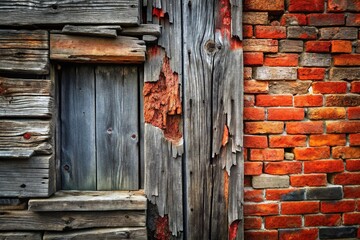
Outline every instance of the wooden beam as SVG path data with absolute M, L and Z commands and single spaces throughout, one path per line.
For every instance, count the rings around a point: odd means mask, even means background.
M 124 28 L 121 32 L 120 34 L 122 35 L 133 36 L 137 36 L 150 35 L 159 37 L 161 33 L 161 26 L 157 24 L 140 24 L 139 26 L 133 27 Z
M 34 150 L 24 150 L 20 149 L 18 150 L 0 150 L 0 160 L 3 159 L 27 159 L 31 157 L 34 153 Z
M 97 37 L 116 38 L 117 36 L 117 30 L 115 29 L 100 28 L 95 26 L 81 26 L 67 25 L 62 29 L 62 33 L 70 35 L 75 35 L 92 36 Z
M 139 22 L 139 6 L 137 0 L 86 0 L 88 1 L 76 0 L 69 1 L 63 0 L 59 1 L 43 0 L 22 0 L 16 1 L 16 5 L 13 0 L 6 0 L 4 1 L 0 1 L 0 21 L 2 26 L 16 26 L 45 25 L 83 24 L 104 24 L 137 25 Z
M 42 233 L 40 232 L 1 232 L 0 236 L 0 240 L 19 240 L 23 239 L 36 240 L 42 240 Z
M 115 39 L 108 39 L 91 37 L 77 36 L 69 36 L 61 34 L 50 34 L 50 59 L 59 61 L 83 63 L 118 63 L 116 64 L 128 63 L 137 64 L 145 61 L 145 45 L 144 41 L 131 37 L 120 36 Z

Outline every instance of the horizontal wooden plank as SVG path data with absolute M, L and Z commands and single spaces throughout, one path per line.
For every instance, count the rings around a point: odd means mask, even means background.
M 102 229 L 82 230 L 67 232 L 60 232 L 62 233 L 54 232 L 45 232 L 42 240 L 60 240 L 64 239 L 71 240 L 75 240 L 98 239 L 120 239 L 118 240 L 124 239 L 143 240 L 147 239 L 147 231 L 145 227 L 140 228 L 110 228 Z
M 1 25 L 9 26 L 30 25 L 53 25 L 76 24 L 109 24 L 132 25 L 137 25 L 139 21 L 139 6 L 137 0 L 89 0 L 85 1 L 81 0 L 74 0 L 70 1 L 66 0 L 53 1 L 49 0 L 18 0 L 15 2 L 12 0 L 2 0 L 0 3 L 0 19 Z
M 116 38 L 117 36 L 117 30 L 115 29 L 100 28 L 91 26 L 81 26 L 67 25 L 63 27 L 62 32 L 63 33 L 69 35 L 81 35 L 88 36 L 101 37 Z
M 0 161 L 0 169 L 4 170 L 9 169 L 47 169 L 51 167 L 52 162 L 51 156 L 34 156 L 29 159 L 18 159 L 15 161 L 12 159 L 5 159 Z
M 0 150 L 0 160 L 5 159 L 27 159 L 34 155 L 34 150 L 24 150 L 20 149 L 18 150 Z
M 29 230 L 33 230 L 58 231 L 74 229 L 81 229 L 99 227 L 97 228 L 108 227 L 141 227 L 145 226 L 146 220 L 146 216 L 145 211 L 114 211 L 92 212 L 43 212 L 21 211 L 0 211 L 0 230 L 5 231 L 18 230 L 16 231 Z
M 4 97 L 0 98 L 0 117 L 21 117 L 25 118 L 32 117 L 37 117 L 44 118 L 51 117 L 53 108 L 53 101 L 52 97 L 48 96 L 15 96 L 11 97 Z
M 52 85 L 50 80 L 31 79 L 20 79 L 8 78 L 0 77 L 0 96 L 8 97 L 19 96 L 50 96 L 52 88 Z
M 0 29 L 0 49 L 40 49 L 45 50 L 49 48 L 48 39 L 48 32 L 44 30 L 36 30 L 32 31 L 22 30 L 14 30 Z
M 25 210 L 27 206 L 26 201 L 22 199 L 16 198 L 0 198 L 0 210 Z M 3 234 L 0 234 L 0 240 L 2 235 Z
M 0 140 L 2 136 L 3 137 L 19 137 L 30 138 L 29 140 L 34 136 L 46 136 L 50 134 L 50 121 L 42 120 L 27 120 L 29 121 L 23 120 L 4 120 L 0 121 Z M 28 136 L 22 136 L 27 133 L 31 135 Z
M 50 34 L 50 59 L 55 60 L 69 62 L 74 62 L 83 63 L 87 62 L 94 63 L 141 63 L 145 61 L 145 51 L 146 49 L 144 41 L 131 37 L 120 36 L 115 39 L 108 39 L 92 37 L 74 36 L 59 34 Z
M 29 202 L 29 210 L 34 211 L 98 211 L 121 210 L 145 210 L 147 201 L 143 191 L 60 191 L 48 199 L 31 199 Z
M 139 26 L 133 27 L 124 28 L 121 32 L 120 34 L 122 35 L 133 36 L 141 36 L 145 35 L 160 36 L 161 32 L 161 26 L 158 24 L 140 24 Z
M 0 235 L 0 240 L 41 240 L 42 238 L 42 233 L 40 232 L 1 232 Z

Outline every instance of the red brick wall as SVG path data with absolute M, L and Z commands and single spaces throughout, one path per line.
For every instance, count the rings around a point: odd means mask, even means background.
M 244 0 L 244 21 L 245 107 L 244 111 L 245 127 L 245 207 L 245 240 L 278 239 L 295 239 L 304 240 L 334 238 L 360 238 L 360 94 L 360 43 L 359 38 L 360 16 L 360 0 Z

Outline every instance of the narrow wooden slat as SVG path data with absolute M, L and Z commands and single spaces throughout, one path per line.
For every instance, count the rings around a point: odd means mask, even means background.
M 147 240 L 147 228 L 108 228 L 106 229 L 101 229 L 83 230 L 68 232 L 64 233 L 64 232 L 60 233 L 54 232 L 45 232 L 42 240 L 61 240 L 65 238 L 68 240 L 75 240 L 98 239 L 120 239 L 118 240 L 124 239 L 143 240 Z
M 59 191 L 49 198 L 43 199 L 30 199 L 29 204 L 29 210 L 34 211 L 99 211 L 122 210 L 146 210 L 146 199 L 142 191 L 110 191 L 106 192 L 102 191 Z
M 22 200 L 18 198 L 0 198 L 0 211 L 3 210 L 25 210 L 26 208 L 26 201 Z M 0 234 L 0 238 L 1 240 L 1 236 Z
M 64 66 L 62 71 L 61 88 L 61 155 L 62 189 L 83 190 L 96 190 L 96 157 L 95 134 L 95 90 L 94 69 L 90 66 Z
M 8 97 L 0 97 L 0 117 L 21 117 L 25 118 L 34 117 L 46 118 L 51 117 L 52 113 L 53 102 L 51 96 L 10 96 Z
M 27 230 L 39 231 L 43 230 L 48 231 L 62 231 L 66 229 L 77 229 L 111 227 L 141 227 L 145 226 L 146 220 L 146 216 L 145 211 L 114 211 L 92 212 L 43 212 L 43 213 L 27 211 L 0 211 L 0 231 L 9 231 L 14 230 L 18 231 Z
M 77 0 L 70 1 L 62 0 L 56 2 L 48 0 L 20 0 L 15 2 L 11 0 L 4 0 L 0 2 L 0 19 L 1 25 L 11 26 L 28 25 L 52 25 L 75 24 L 109 24 L 132 25 L 137 25 L 139 20 L 139 8 L 137 0 L 109 0 L 105 1 L 101 0 L 89 0 L 85 1 Z
M 145 35 L 158 36 L 156 37 L 160 36 L 161 32 L 161 26 L 157 24 L 140 24 L 139 26 L 133 27 L 128 27 L 123 29 L 120 34 L 122 35 L 133 36 L 141 36 Z
M 34 153 L 34 150 L 0 150 L 0 160 L 3 159 L 27 159 L 31 157 Z
M 117 36 L 117 30 L 115 29 L 111 29 L 101 28 L 89 26 L 79 26 L 67 25 L 62 29 L 62 33 L 70 35 L 81 35 L 88 36 L 101 37 L 116 38 Z
M 52 89 L 52 85 L 50 80 L 40 80 L 24 79 L 20 79 L 8 78 L 0 77 L 0 96 L 8 97 L 19 96 L 50 96 Z
M 0 240 L 42 240 L 42 233 L 40 232 L 1 232 L 0 235 Z
M 77 36 L 72 36 L 60 34 L 50 34 L 50 58 L 54 60 L 73 62 L 111 63 L 131 63 L 135 64 L 145 62 L 145 48 L 144 41 L 131 37 L 120 36 L 115 39 L 108 39 L 91 37 Z
M 139 188 L 139 148 L 138 144 L 139 138 L 139 122 L 138 113 L 139 109 L 138 90 L 138 74 L 137 67 L 124 67 L 116 66 L 112 67 L 98 66 L 96 69 L 96 136 L 97 161 L 97 190 L 135 190 Z

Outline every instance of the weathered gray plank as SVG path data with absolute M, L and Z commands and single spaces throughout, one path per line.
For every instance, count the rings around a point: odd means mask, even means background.
M 101 37 L 116 38 L 117 36 L 117 30 L 115 29 L 100 28 L 95 26 L 94 27 L 90 26 L 79 26 L 67 25 L 63 27 L 62 32 L 62 33 L 70 35 L 81 35 L 88 36 Z
M 70 62 L 78 62 L 82 63 L 86 62 L 97 63 L 130 63 L 137 64 L 145 61 L 145 49 L 146 51 L 145 42 L 134 37 L 120 36 L 114 39 L 79 36 L 73 36 L 61 34 L 50 34 L 50 58 L 54 60 Z
M 34 155 L 34 150 L 24 150 L 18 149 L 20 150 L 0 150 L 0 160 L 3 159 L 27 159 Z
M 78 0 L 69 1 L 65 0 L 56 1 L 56 2 L 48 0 L 20 0 L 15 3 L 11 0 L 4 0 L 0 2 L 0 19 L 1 25 L 11 26 L 28 25 L 51 25 L 74 24 L 109 24 L 132 25 L 137 25 L 139 21 L 139 8 L 137 0 L 110 0 L 106 1 L 100 0 L 90 0 L 86 1 Z
M 138 109 L 139 105 L 138 98 L 138 74 L 137 67 L 121 67 L 119 66 L 109 67 L 100 66 L 95 69 L 96 75 L 96 139 L 97 177 L 97 190 L 137 190 L 139 187 L 139 148 L 138 144 L 139 134 L 139 122 Z
M 53 102 L 50 96 L 5 96 L 0 98 L 0 117 L 21 117 L 26 118 L 33 117 L 46 118 L 51 117 L 52 113 Z
M 114 211 L 92 212 L 43 212 L 43 213 L 27 211 L 0 211 L 0 230 L 5 231 L 18 230 L 16 231 L 29 230 L 33 230 L 37 231 L 41 230 L 52 231 L 60 231 L 72 229 L 81 229 L 99 227 L 97 228 L 108 227 L 140 227 L 145 226 L 146 220 L 146 216 L 145 211 Z
M 108 192 L 100 191 L 59 191 L 49 198 L 43 199 L 30 199 L 29 204 L 29 210 L 32 211 L 98 211 L 123 210 L 146 210 L 146 199 L 142 191 L 106 191 Z
M 128 27 L 123 29 L 120 34 L 122 35 L 133 36 L 139 36 L 148 35 L 155 36 L 159 37 L 161 33 L 161 26 L 157 24 L 140 24 L 139 26 L 133 27 Z
M 63 66 L 62 70 L 61 89 L 61 153 L 62 189 L 83 190 L 96 190 L 96 157 L 95 134 L 95 76 L 93 67 L 89 66 Z
M 0 240 L 41 240 L 42 238 L 42 233 L 38 232 L 1 232 L 0 235 Z
M 22 200 L 18 198 L 0 198 L 0 210 L 25 210 L 26 208 L 26 201 Z M 1 238 L 1 233 L 0 235 L 0 240 Z
M 12 97 L 13 96 L 50 96 L 52 90 L 52 86 L 51 81 L 47 80 L 42 80 L 38 79 L 34 80 L 30 79 L 22 79 L 8 78 L 0 77 L 0 96 L 8 97 L 8 96 Z
M 48 41 L 48 32 L 43 30 L 26 31 L 24 30 L 10 30 L 0 29 L 0 49 L 22 49 L 20 48 L 27 49 L 47 49 L 49 48 Z
M 106 229 L 101 229 L 83 230 L 67 232 L 58 233 L 54 232 L 45 232 L 44 235 L 43 240 L 61 240 L 65 238 L 68 240 L 77 240 L 100 239 L 104 239 L 111 240 L 120 239 L 147 240 L 147 228 L 108 228 Z

